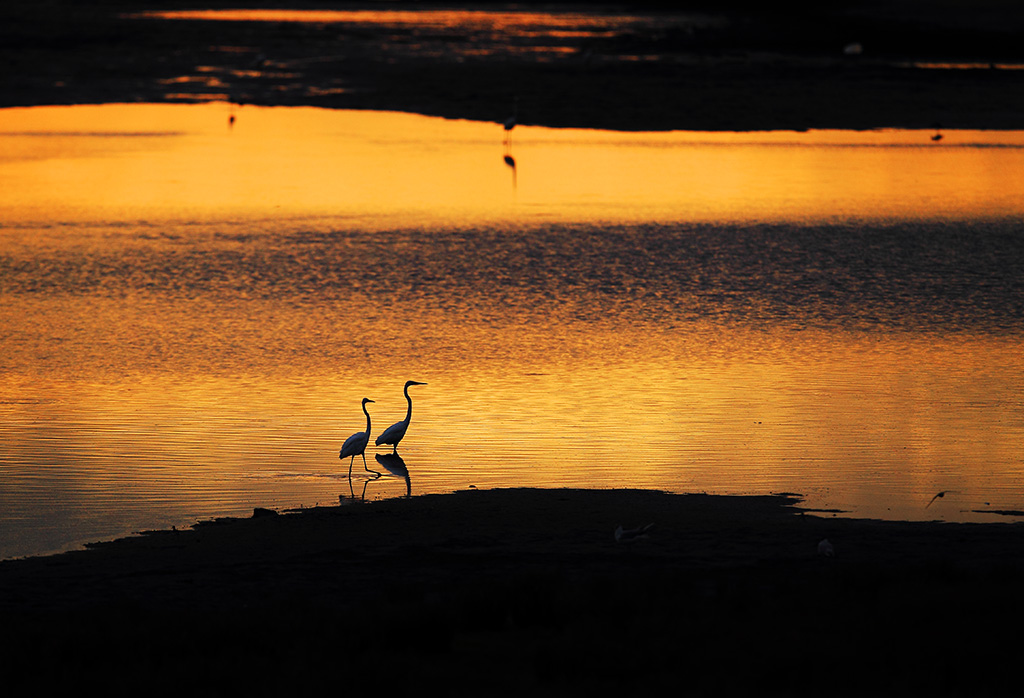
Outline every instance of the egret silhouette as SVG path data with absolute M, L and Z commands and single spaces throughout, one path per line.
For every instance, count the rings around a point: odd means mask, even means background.
M 511 132 L 517 123 L 518 103 L 518 97 L 514 98 L 513 113 L 504 121 L 503 126 L 505 133 L 505 139 L 504 141 L 506 145 L 510 145 L 511 141 Z
M 365 404 L 376 402 L 368 398 L 362 399 L 362 409 L 367 418 L 366 431 L 355 433 L 346 439 L 340 452 L 339 457 L 342 461 L 345 457 L 350 457 L 350 468 L 348 477 L 351 481 L 351 473 L 355 455 L 361 455 L 364 462 L 364 467 L 368 472 L 372 472 L 379 477 L 380 474 L 369 469 L 366 463 L 365 454 L 365 450 L 369 440 L 371 425 L 371 420 Z
M 375 445 L 387 444 L 393 446 L 393 453 L 397 453 L 397 445 L 404 437 L 409 426 L 412 414 L 412 401 L 408 391 L 409 387 L 415 385 L 427 385 L 424 383 L 410 380 L 405 383 L 404 391 L 403 391 L 408 403 L 408 411 L 405 419 L 390 426 L 376 439 Z

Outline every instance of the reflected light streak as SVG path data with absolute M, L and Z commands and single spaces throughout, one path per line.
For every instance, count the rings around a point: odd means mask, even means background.
M 566 12 L 499 11 L 483 10 L 417 10 L 413 11 L 387 10 L 261 10 L 238 9 L 234 10 L 203 10 L 153 11 L 134 14 L 128 16 L 175 20 L 274 22 L 290 22 L 324 24 L 366 24 L 434 29 L 487 28 L 530 36 L 529 29 L 536 26 L 565 28 L 562 33 L 575 37 L 591 35 L 586 28 L 620 27 L 625 23 L 644 21 L 641 17 L 619 14 L 590 14 Z

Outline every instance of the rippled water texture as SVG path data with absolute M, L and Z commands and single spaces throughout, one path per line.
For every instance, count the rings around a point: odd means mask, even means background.
M 517 127 L 508 146 L 500 126 L 403 115 L 214 105 L 10 109 L 0 117 L 0 558 L 54 550 L 90 540 L 265 507 L 293 507 L 476 487 L 535 486 L 637 487 L 730 493 L 801 492 L 808 506 L 884 518 L 1003 521 L 1022 508 L 1024 363 L 1020 349 L 1024 317 L 1021 134 L 950 132 L 937 144 L 924 132 L 708 134 L 619 134 Z M 352 483 L 337 455 L 343 439 L 366 426 L 359 401 L 370 396 L 374 435 L 405 414 L 402 384 L 417 379 L 413 423 L 400 451 L 409 475 L 368 453 L 368 464 L 385 475 L 370 481 L 358 459 Z

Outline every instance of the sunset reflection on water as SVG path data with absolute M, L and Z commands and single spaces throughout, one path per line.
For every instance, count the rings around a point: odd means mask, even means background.
M 953 131 L 937 146 L 926 131 L 695 133 L 619 133 L 517 126 L 511 150 L 517 167 L 514 188 L 499 144 L 500 125 L 392 113 L 222 106 L 169 105 L 89 106 L 6 110 L 3 116 L 4 186 L 18 205 L 6 213 L 36 220 L 57 220 L 80 209 L 105 215 L 208 220 L 241 216 L 359 217 L 359 225 L 420 225 L 427 221 L 464 225 L 485 220 L 638 221 L 823 221 L 1005 217 L 1019 214 L 1024 172 L 1024 133 Z
M 446 56 L 458 60 L 473 56 L 530 56 L 535 62 L 567 57 L 587 58 L 587 40 L 614 37 L 628 38 L 636 30 L 667 32 L 675 30 L 692 31 L 696 28 L 722 25 L 726 20 L 706 14 L 661 12 L 654 16 L 588 8 L 585 13 L 553 9 L 539 12 L 523 8 L 497 9 L 465 9 L 445 8 L 408 10 L 386 9 L 313 10 L 255 9 L 150 11 L 128 15 L 135 20 L 168 21 L 300 23 L 335 28 L 350 42 L 368 30 L 379 33 L 386 53 L 395 51 L 420 56 Z M 623 59 L 638 58 L 626 55 Z
M 1024 312 L 1018 281 L 1024 141 L 1020 133 L 948 132 L 939 146 L 924 132 L 693 134 L 626 134 L 516 127 L 514 187 L 499 126 L 384 113 L 211 105 L 36 108 L 0 110 L 0 328 L 0 395 L 4 530 L 22 532 L 1 542 L 0 557 L 265 506 L 307 506 L 365 493 L 370 498 L 478 487 L 535 486 L 648 487 L 675 491 L 804 492 L 808 505 L 866 516 L 990 521 L 1005 518 L 978 512 L 1020 510 L 1023 364 L 1019 351 Z M 401 386 L 407 378 L 430 383 L 415 394 L 414 422 L 401 450 L 411 477 L 346 483 L 336 454 L 346 436 L 364 427 L 358 401 L 370 396 L 374 435 L 405 414 Z M 925 511 L 922 507 L 938 490 L 959 492 Z

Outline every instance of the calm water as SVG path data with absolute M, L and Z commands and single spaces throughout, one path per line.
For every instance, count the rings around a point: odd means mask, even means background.
M 500 126 L 393 114 L 210 104 L 0 109 L 0 557 L 42 553 L 148 528 L 179 526 L 218 515 L 248 515 L 254 506 L 284 508 L 479 487 L 532 486 L 638 487 L 724 493 L 800 492 L 812 506 L 881 518 L 1010 521 L 1024 508 L 1024 279 L 1024 134 L 950 132 L 936 145 L 927 132 L 704 134 L 620 134 L 517 127 L 507 147 Z M 366 426 L 359 401 L 370 396 L 374 435 L 405 414 L 402 384 L 417 379 L 413 424 L 401 448 L 409 478 L 389 473 L 370 481 L 358 460 L 351 483 L 337 455 L 344 438 Z M 951 493 L 925 508 L 940 489 Z

